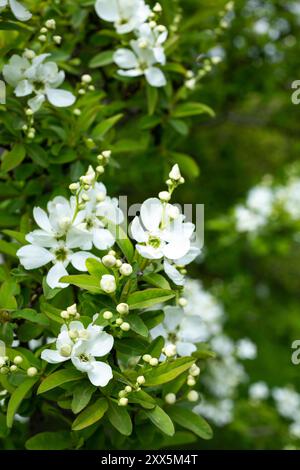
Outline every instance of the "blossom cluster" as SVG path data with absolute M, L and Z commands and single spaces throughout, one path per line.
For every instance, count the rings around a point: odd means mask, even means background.
M 118 74 L 125 77 L 133 77 L 144 76 L 149 84 L 154 87 L 162 87 L 166 85 L 166 79 L 164 74 L 160 67 L 166 64 L 166 57 L 164 48 L 164 44 L 168 36 L 167 28 L 163 25 L 157 23 L 157 19 L 162 10 L 161 4 L 157 3 L 152 10 L 143 0 L 97 0 L 95 6 L 96 11 L 99 17 L 104 20 L 113 23 L 117 33 L 123 35 L 130 33 L 134 34 L 134 39 L 129 40 L 129 47 L 119 48 L 114 54 L 114 61 L 119 68 Z
M 236 228 L 238 232 L 242 232 L 257 233 L 269 224 L 273 218 L 275 221 L 281 211 L 288 216 L 292 222 L 300 219 L 300 179 L 296 178 L 290 178 L 286 185 L 272 186 L 264 182 L 256 186 L 249 191 L 245 205 L 238 205 L 235 209 L 235 218 Z

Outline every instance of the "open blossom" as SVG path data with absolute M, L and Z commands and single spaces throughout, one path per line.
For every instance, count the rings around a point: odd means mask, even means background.
M 67 325 L 63 325 L 55 343 L 56 349 L 45 349 L 41 355 L 42 359 L 52 364 L 57 364 L 71 360 L 75 368 L 86 374 L 93 385 L 104 387 L 111 380 L 113 376 L 111 367 L 104 362 L 96 360 L 96 357 L 102 357 L 108 354 L 112 349 L 114 340 L 112 336 L 103 331 L 102 327 L 95 325 L 92 323 L 85 329 L 84 325 L 79 321 L 74 321 Z
M 140 217 L 135 217 L 131 225 L 131 232 L 132 236 L 138 243 L 136 247 L 139 253 L 145 258 L 155 260 L 164 259 L 164 268 L 167 274 L 175 283 L 180 285 L 182 281 L 180 273 L 177 271 L 176 266 L 182 266 L 191 262 L 199 253 L 199 249 L 193 246 L 191 240 L 194 233 L 194 224 L 188 222 L 184 222 L 184 217 L 175 206 L 168 204 L 163 204 L 158 198 L 150 198 L 141 205 Z
M 12 12 L 16 18 L 20 21 L 28 21 L 32 16 L 32 14 L 19 2 L 15 0 L 0 0 L 0 11 L 6 7 L 9 6 Z
M 238 205 L 235 210 L 235 217 L 237 230 L 240 232 L 254 232 L 265 226 L 273 210 L 274 198 L 274 194 L 271 188 L 261 185 L 262 186 L 257 186 L 251 189 L 248 195 L 245 206 L 241 205 Z
M 57 107 L 68 107 L 74 104 L 75 100 L 75 96 L 71 92 L 57 88 L 63 83 L 65 76 L 64 71 L 59 71 L 57 64 L 54 62 L 44 62 L 51 54 L 43 54 L 36 56 L 32 59 L 27 59 L 25 52 L 23 56 L 13 55 L 8 64 L 3 67 L 3 75 L 7 83 L 14 87 L 14 92 L 17 97 L 24 97 L 34 94 L 35 96 L 28 100 L 28 105 L 34 112 L 38 111 L 43 103 L 47 99 L 53 105 Z
M 156 60 L 160 64 L 164 65 L 166 61 L 165 53 L 163 45 L 166 40 L 168 36 L 168 32 L 167 28 L 163 25 L 158 25 L 151 27 L 149 23 L 143 23 L 137 31 L 138 43 L 141 48 L 146 48 L 151 49 Z
M 114 23 L 117 32 L 120 34 L 128 33 L 137 28 L 146 21 L 149 16 L 151 11 L 148 5 L 145 4 L 144 0 L 97 0 L 95 4 L 96 12 L 100 18 L 106 21 Z
M 165 317 L 163 322 L 151 330 L 151 336 L 154 338 L 161 336 L 165 338 L 165 347 L 172 345 L 176 346 L 177 353 L 181 356 L 189 356 L 197 349 L 196 344 L 202 340 L 199 335 L 201 332 L 201 317 L 190 315 L 189 316 L 185 315 L 182 309 L 178 307 L 167 306 L 164 310 Z
M 164 74 L 158 66 L 157 68 L 157 64 L 165 65 L 165 57 L 161 48 L 153 48 L 148 46 L 144 47 L 141 47 L 141 42 L 138 40 L 131 40 L 130 43 L 131 49 L 123 48 L 118 49 L 114 54 L 114 61 L 119 68 L 118 72 L 121 76 L 134 77 L 142 76 L 144 75 L 149 84 L 154 87 L 162 87 L 166 85 L 166 79 Z

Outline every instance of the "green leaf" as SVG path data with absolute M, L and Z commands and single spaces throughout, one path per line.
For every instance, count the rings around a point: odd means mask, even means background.
M 200 169 L 198 165 L 193 158 L 188 155 L 182 153 L 174 152 L 170 152 L 170 154 L 169 154 L 171 158 L 173 163 L 177 163 L 179 166 L 183 174 L 185 174 L 189 179 L 193 179 L 198 177 L 200 174 Z
M 144 374 L 146 381 L 146 386 L 153 386 L 163 384 L 168 382 L 172 380 L 191 367 L 195 363 L 194 359 L 187 357 L 183 357 L 168 363 L 164 363 Z
M 175 296 L 175 292 L 165 289 L 147 289 L 147 290 L 135 292 L 129 295 L 127 300 L 130 310 L 146 308 L 150 307 L 156 304 L 165 302 L 169 300 Z
M 7 428 L 11 428 L 13 424 L 14 417 L 21 403 L 26 396 L 35 384 L 39 379 L 39 377 L 32 377 L 30 378 L 26 378 L 13 393 L 10 398 L 8 405 L 7 412 Z
M 74 389 L 73 397 L 72 401 L 72 405 L 71 405 L 73 413 L 76 414 L 80 413 L 88 404 L 90 401 L 94 392 L 96 391 L 96 387 L 89 383 L 79 383 Z
M 8 280 L 1 285 L 0 292 L 0 308 L 11 310 L 9 309 L 15 309 L 17 308 L 17 304 L 16 300 L 14 296 L 18 293 L 18 289 L 17 284 L 14 282 L 16 281 Z
M 16 254 L 18 250 L 20 247 L 16 244 L 4 241 L 5 240 L 0 240 L 0 253 L 10 256 L 14 258 L 18 258 Z
M 12 313 L 11 318 L 16 319 L 24 319 L 29 321 L 33 323 L 37 323 L 38 324 L 46 327 L 49 326 L 49 321 L 45 315 L 41 313 L 37 313 L 35 310 L 31 309 L 25 309 L 21 310 L 18 310 Z
M 94 129 L 92 133 L 92 138 L 96 140 L 99 139 L 103 139 L 103 138 L 112 127 L 116 125 L 119 120 L 123 117 L 123 114 L 117 114 L 117 115 L 101 121 Z
M 162 322 L 164 318 L 164 312 L 161 310 L 152 310 L 142 313 L 141 316 L 140 316 L 148 329 L 150 330 L 161 323 L 163 323 Z
M 147 409 L 152 409 L 156 406 L 156 402 L 154 398 L 153 398 L 148 394 L 142 390 L 139 391 L 130 393 L 128 396 L 128 399 L 130 403 L 134 403 L 138 404 L 144 408 Z
M 166 414 L 164 410 L 158 406 L 154 406 L 156 407 L 152 410 L 146 411 L 144 412 L 154 425 L 164 433 L 169 436 L 173 436 L 175 432 L 174 426 L 172 421 L 168 415 L 169 414 Z
M 114 52 L 113 50 L 109 50 L 100 53 L 93 57 L 89 63 L 89 67 L 92 68 L 96 68 L 105 66 L 113 63 L 113 58 Z
M 93 276 L 82 274 L 84 275 L 77 275 L 65 276 L 60 279 L 60 283 L 61 282 L 69 283 L 78 287 L 86 290 L 93 293 L 100 293 L 102 292 L 100 287 L 99 280 L 99 279 Z
M 158 92 L 157 88 L 151 86 L 147 84 L 147 99 L 148 109 L 148 113 L 150 116 L 153 115 L 154 112 L 156 108 L 158 100 Z
M 81 412 L 79 416 L 74 421 L 72 426 L 72 430 L 77 431 L 84 429 L 90 426 L 100 420 L 103 416 L 107 410 L 108 406 L 108 401 L 104 398 L 100 398 L 93 404 L 89 406 Z
M 211 428 L 207 422 L 200 416 L 194 413 L 189 409 L 178 406 L 174 406 L 167 410 L 174 422 L 175 422 L 184 428 L 195 433 L 199 437 L 203 439 L 208 440 L 213 437 L 213 433 Z
M 185 431 L 178 431 L 171 437 L 166 437 L 161 445 L 162 448 L 170 449 L 168 448 L 172 447 L 177 447 L 181 446 L 181 448 L 185 448 L 184 445 L 191 444 L 197 441 L 197 438 L 193 433 Z
M 90 258 L 86 260 L 86 266 L 88 270 L 89 273 L 94 277 L 98 277 L 99 279 L 104 275 L 109 273 L 109 271 L 100 261 L 93 258 Z
M 189 128 L 187 124 L 183 121 L 178 119 L 170 119 L 169 123 L 176 131 L 176 132 L 180 134 L 180 135 L 187 136 L 189 132 Z
M 70 432 L 66 431 L 57 431 L 53 432 L 42 432 L 37 434 L 33 436 L 27 440 L 25 446 L 27 450 L 69 450 L 72 446 L 72 438 Z
M 141 278 L 149 284 L 154 286 L 158 288 L 167 289 L 171 289 L 169 282 L 165 279 L 165 277 L 160 274 L 156 273 L 153 273 L 145 275 Z
M 107 220 L 106 219 L 106 224 L 109 231 L 115 236 L 117 244 L 129 262 L 132 262 L 134 255 L 134 248 L 126 233 L 121 227 L 121 226 L 113 224 L 113 223 Z
M 108 418 L 111 424 L 122 434 L 126 436 L 131 435 L 132 431 L 132 422 L 129 414 L 127 410 L 123 407 L 118 406 L 114 401 L 110 401 L 109 406 L 107 413 Z
M 165 343 L 165 339 L 161 336 L 160 336 L 156 338 L 155 338 L 147 348 L 145 352 L 144 350 L 144 353 L 149 354 L 153 357 L 159 358 L 161 354 L 161 352 L 163 348 Z M 149 312 L 145 312 L 145 314 L 147 313 L 151 313 Z
M 131 313 L 126 319 L 130 325 L 132 330 L 136 333 L 144 337 L 148 337 L 149 332 L 148 329 L 142 319 L 138 315 L 134 314 Z
M 60 386 L 66 383 L 79 380 L 84 378 L 84 376 L 81 372 L 77 370 L 72 368 L 73 369 L 63 369 L 55 372 L 44 379 L 40 385 L 38 389 L 37 394 L 41 394 Z
M 3 233 L 14 239 L 20 243 L 20 244 L 25 245 L 27 242 L 24 233 L 11 230 L 5 229 L 7 230 L 3 230 Z
M 213 118 L 215 114 L 213 110 L 208 106 L 204 104 L 196 102 L 189 102 L 187 103 L 179 104 L 174 110 L 172 114 L 172 117 L 177 118 L 181 118 L 199 115 L 203 114 L 207 114 L 211 116 Z
M 26 151 L 24 146 L 21 144 L 15 144 L 10 152 L 5 152 L 3 158 L 1 166 L 1 170 L 4 172 L 8 172 L 10 171 L 22 163 L 26 155 Z

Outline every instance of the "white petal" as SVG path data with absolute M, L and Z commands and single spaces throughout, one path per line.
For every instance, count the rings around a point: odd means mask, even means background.
M 68 286 L 70 284 L 58 282 L 63 276 L 69 275 L 65 268 L 63 264 L 64 263 L 59 262 L 52 266 L 52 267 L 49 271 L 46 279 L 47 283 L 52 289 L 57 288 L 64 288 Z
M 116 21 L 119 17 L 117 0 L 97 0 L 95 5 L 95 9 L 98 16 L 102 19 L 107 21 L 112 22 Z
M 51 364 L 55 364 L 59 363 L 64 362 L 70 359 L 69 357 L 65 357 L 60 355 L 58 351 L 54 350 L 47 349 L 43 350 L 41 354 L 41 358 Z
M 9 0 L 10 6 L 14 15 L 17 19 L 21 21 L 25 21 L 29 20 L 32 16 L 30 12 L 16 0 Z
M 116 64 L 122 69 L 133 69 L 138 68 L 139 64 L 136 55 L 129 49 L 118 49 L 114 54 L 113 59 Z
M 34 245 L 36 245 L 47 248 L 53 247 L 53 246 L 58 243 L 54 236 L 43 230 L 36 230 L 32 232 L 31 232 L 26 235 L 26 240 Z
M 74 95 L 70 92 L 65 90 L 47 88 L 46 93 L 48 99 L 51 104 L 57 107 L 67 107 L 72 106 L 75 102 L 76 99 Z
M 143 72 L 138 68 L 133 68 L 135 69 L 125 70 L 119 69 L 118 72 L 119 75 L 127 77 L 137 77 L 143 75 Z
M 36 222 L 39 227 L 49 233 L 53 233 L 52 227 L 49 220 L 47 213 L 42 209 L 38 207 L 35 207 L 33 211 L 33 215 Z
M 77 227 L 71 227 L 67 234 L 66 240 L 66 244 L 68 248 L 72 249 L 76 248 L 80 248 L 86 250 L 90 250 L 92 247 L 92 233 L 86 230 L 81 229 Z
M 179 333 L 181 340 L 196 343 L 200 341 L 201 335 L 202 320 L 200 316 L 194 315 L 185 315 L 183 318 Z
M 70 259 L 71 263 L 74 267 L 76 270 L 86 272 L 87 270 L 86 264 L 86 260 L 90 258 L 97 259 L 98 259 L 96 256 L 88 252 L 81 251 L 76 253 L 72 254 Z
M 177 351 L 180 356 L 189 356 L 194 352 L 195 352 L 197 348 L 196 347 L 194 344 L 186 342 L 178 342 L 176 346 L 177 347 Z
M 93 242 L 96 248 L 100 250 L 105 250 L 111 247 L 112 247 L 115 242 L 115 237 L 106 229 L 98 228 L 100 229 L 94 229 L 93 232 Z
M 148 238 L 139 220 L 139 218 L 137 215 L 133 220 L 130 226 L 130 229 L 131 237 L 135 240 L 140 243 L 146 243 Z
M 166 81 L 165 75 L 163 73 L 159 68 L 155 67 L 150 67 L 145 71 L 145 75 L 148 82 L 151 86 L 156 87 L 161 87 L 165 86 L 167 82 Z
M 178 239 L 171 242 L 164 246 L 163 251 L 165 257 L 172 260 L 180 258 L 184 256 L 189 252 L 190 246 L 190 240 L 186 238 L 178 238 Z
M 100 387 L 105 387 L 108 383 L 113 377 L 112 369 L 111 368 L 108 364 L 101 362 L 94 362 L 92 365 L 91 371 L 90 369 L 87 374 L 88 374 L 89 379 L 93 385 Z
M 42 94 L 38 94 L 33 98 L 29 100 L 28 101 L 28 105 L 32 110 L 33 112 L 37 112 L 40 108 L 45 100 L 45 96 Z
M 179 307 L 167 306 L 164 310 L 165 317 L 163 322 L 168 332 L 175 332 L 177 328 L 180 324 L 182 320 L 184 315 L 184 311 Z
M 180 266 L 184 266 L 189 264 L 199 255 L 201 251 L 198 247 L 195 246 L 191 246 L 190 249 L 186 255 L 180 258 L 175 260 L 176 264 Z
M 87 350 L 91 355 L 96 357 L 100 357 L 104 356 L 110 352 L 113 346 L 114 340 L 113 336 L 110 335 L 105 332 L 100 332 L 93 340 L 89 341 L 88 340 Z
M 22 97 L 30 95 L 33 91 L 33 87 L 31 83 L 27 80 L 22 80 L 22 81 L 18 83 L 17 87 L 15 88 L 14 92 L 17 97 Z
M 185 277 L 172 265 L 166 260 L 164 262 L 164 270 L 167 275 L 176 285 L 183 286 L 185 282 Z
M 162 204 L 160 200 L 156 198 L 149 198 L 142 204 L 140 214 L 141 212 L 141 217 L 142 223 L 146 229 L 153 232 L 158 229 L 162 219 L 163 208 Z
M 28 270 L 35 269 L 47 264 L 54 259 L 54 255 L 44 248 L 42 247 L 31 245 L 26 245 L 18 250 L 17 255 L 20 259 L 20 263 L 24 266 L 24 268 Z
M 1 340 L 0 341 L 0 357 L 2 357 L 6 355 L 6 347 L 5 343 Z
M 151 246 L 147 246 L 137 244 L 136 247 L 137 251 L 139 252 L 141 256 L 147 259 L 160 259 L 164 256 L 160 248 L 157 249 Z

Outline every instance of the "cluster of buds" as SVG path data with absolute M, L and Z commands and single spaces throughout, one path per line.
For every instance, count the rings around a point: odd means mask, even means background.
M 25 111 L 25 114 L 27 118 L 27 123 L 22 126 L 22 129 L 28 139 L 32 140 L 34 139 L 36 134 L 36 130 L 34 127 L 34 113 L 31 108 L 27 108 Z M 32 51 L 27 50 L 28 54 L 30 52 L 35 53 Z
M 168 187 L 168 191 L 162 193 L 169 193 L 169 200 L 164 202 L 169 202 L 170 199 L 173 192 L 177 187 L 185 182 L 185 181 L 181 174 L 178 164 L 175 164 L 172 168 L 169 174 L 169 177 L 166 183 Z
M 99 175 L 103 174 L 105 170 L 105 167 L 109 162 L 111 155 L 111 151 L 109 150 L 103 150 L 97 157 L 98 165 L 96 169 Z
M 157 366 L 159 362 L 157 358 L 155 357 L 153 357 L 149 354 L 144 354 L 142 358 L 144 362 L 148 364 L 153 367 Z
M 173 34 L 174 33 L 178 32 L 179 26 L 182 20 L 182 9 L 179 4 L 178 0 L 175 0 L 174 10 L 173 22 L 172 23 L 170 26 L 170 30 Z
M 130 325 L 129 323 L 124 321 L 121 317 L 118 317 L 115 322 L 115 325 L 121 329 L 122 331 L 127 332 L 131 329 Z
M 77 310 L 77 306 L 76 304 L 72 304 L 74 305 L 68 307 L 67 309 L 62 311 L 60 315 L 63 320 L 68 321 L 78 320 L 80 317 L 80 315 Z
M 106 255 L 102 258 L 102 262 L 105 267 L 112 269 L 114 269 L 114 268 L 118 270 L 121 276 L 127 277 L 131 275 L 133 271 L 133 269 L 131 265 L 127 263 L 123 263 L 120 259 L 117 258 L 117 254 L 114 250 L 110 250 L 107 255 Z
M 187 378 L 187 385 L 191 387 L 195 386 L 196 382 L 195 376 L 196 377 L 198 377 L 200 374 L 200 368 L 195 364 L 193 364 L 189 370 L 189 374 Z
M 118 315 L 114 323 L 116 327 L 121 329 L 122 331 L 126 332 L 130 330 L 130 325 L 128 322 L 124 321 L 122 317 L 126 316 L 129 312 L 129 308 L 128 304 L 124 303 L 121 303 L 117 305 L 116 310 Z M 112 321 L 115 317 L 113 313 L 112 312 L 107 310 L 108 311 L 103 312 L 103 318 L 108 321 Z
M 223 59 L 219 56 L 207 56 L 203 54 L 198 57 L 198 64 L 199 68 L 196 74 L 193 70 L 188 70 L 186 73 L 185 87 L 190 90 L 195 90 L 197 83 L 209 73 L 213 70 L 213 67 L 219 64 Z
M 226 5 L 225 3 L 224 9 L 219 12 L 219 16 L 220 18 L 218 27 L 215 30 L 215 34 L 218 36 L 222 34 L 224 30 L 227 30 L 233 17 L 234 1 L 229 1 Z
M 62 37 L 54 34 L 52 37 L 52 33 L 56 28 L 56 21 L 53 19 L 49 19 L 45 22 L 44 26 L 40 29 L 38 39 L 43 44 L 47 42 L 47 40 L 51 39 L 51 37 L 53 41 L 56 45 L 60 45 L 62 41 Z
M 80 85 L 78 90 L 78 94 L 81 95 L 85 95 L 87 91 L 95 91 L 95 87 L 92 83 L 92 79 L 91 75 L 87 74 L 83 74 L 85 75 L 82 75 Z
M 19 366 L 23 363 L 23 357 L 19 355 L 15 356 L 13 360 L 10 360 L 8 356 L 5 355 L 0 357 L 0 374 L 3 375 L 8 375 L 8 374 L 17 372 L 19 370 Z M 35 367 L 28 367 L 26 371 L 28 377 L 33 377 L 37 375 L 38 371 Z

